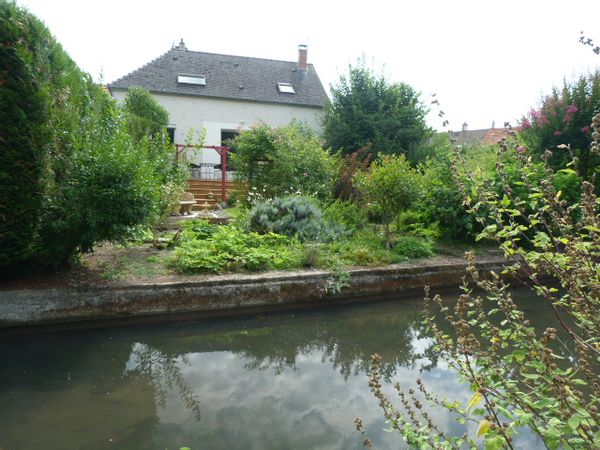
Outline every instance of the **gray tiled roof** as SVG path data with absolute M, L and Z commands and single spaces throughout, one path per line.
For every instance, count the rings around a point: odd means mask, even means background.
M 308 65 L 308 71 L 298 71 L 296 62 L 292 62 L 189 51 L 180 45 L 138 69 L 108 85 L 109 89 L 126 89 L 132 86 L 137 86 L 145 88 L 152 92 L 224 98 L 242 100 L 291 104 L 322 107 L 327 95 L 312 64 Z M 206 77 L 206 85 L 202 86 L 176 83 L 178 74 L 195 75 L 202 75 Z M 296 94 L 280 93 L 277 86 L 278 82 L 291 83 L 294 87 Z

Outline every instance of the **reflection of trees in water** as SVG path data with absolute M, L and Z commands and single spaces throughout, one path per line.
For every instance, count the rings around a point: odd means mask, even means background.
M 166 402 L 169 392 L 177 391 L 180 399 L 185 408 L 191 411 L 196 420 L 200 420 L 201 416 L 200 407 L 200 401 L 187 384 L 177 361 L 179 359 L 181 363 L 189 365 L 189 363 L 185 356 L 178 357 L 174 356 L 170 356 L 145 344 L 134 343 L 130 357 L 130 362 L 133 362 L 133 367 L 126 370 L 132 372 L 147 378 L 153 389 L 156 404 L 162 407 L 166 407 Z
M 287 369 L 295 370 L 298 356 L 321 352 L 323 362 L 327 361 L 346 378 L 353 374 L 366 373 L 371 355 L 378 352 L 383 358 L 383 375 L 389 379 L 395 374 L 399 366 L 412 367 L 423 355 L 414 349 L 416 339 L 429 338 L 422 329 L 421 322 L 422 314 L 420 309 L 391 304 L 386 306 L 374 305 L 329 311 L 320 311 L 263 317 L 256 319 L 207 323 L 201 330 L 195 329 L 171 333 L 168 340 L 157 340 L 154 345 L 167 354 L 178 355 L 197 352 L 228 351 L 244 357 L 249 360 L 245 367 L 252 370 L 272 370 L 278 374 Z M 147 342 L 154 342 L 150 335 Z
M 414 366 L 415 361 L 422 356 L 414 350 L 413 343 L 418 334 L 420 314 L 410 312 L 405 315 L 399 316 L 371 315 L 330 319 L 325 317 L 314 320 L 269 327 L 267 332 L 246 341 L 242 348 L 236 349 L 235 340 L 231 342 L 230 350 L 243 356 L 251 361 L 246 367 L 262 369 L 270 368 L 279 374 L 285 367 L 295 369 L 297 356 L 321 351 L 323 362 L 328 361 L 346 380 L 351 374 L 365 373 L 368 367 L 371 355 L 375 353 L 381 354 L 384 362 L 382 368 L 385 378 L 392 378 L 399 366 Z

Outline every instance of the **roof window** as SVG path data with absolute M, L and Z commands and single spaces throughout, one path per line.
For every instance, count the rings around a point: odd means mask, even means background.
M 187 84 L 198 85 L 202 86 L 206 85 L 206 80 L 205 76 L 199 75 L 192 75 L 178 74 L 177 78 L 177 82 L 181 84 Z
M 280 93 L 295 94 L 295 92 L 294 88 L 291 83 L 278 82 L 277 85 L 278 85 L 278 89 Z

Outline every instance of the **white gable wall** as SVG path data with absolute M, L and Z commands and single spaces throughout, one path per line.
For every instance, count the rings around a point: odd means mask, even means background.
M 293 120 L 305 122 L 318 133 L 322 132 L 321 119 L 322 108 L 294 105 L 232 100 L 203 97 L 197 97 L 152 93 L 153 97 L 169 112 L 171 126 L 175 128 L 175 143 L 184 144 L 187 133 L 192 128 L 198 131 L 206 129 L 205 145 L 221 145 L 221 130 L 247 130 L 254 124 L 261 121 L 271 126 L 275 127 L 287 125 Z M 221 161 L 214 150 L 206 149 L 194 158 L 195 162 L 217 163 Z M 119 90 L 113 90 L 112 96 L 120 102 L 124 100 L 126 92 Z

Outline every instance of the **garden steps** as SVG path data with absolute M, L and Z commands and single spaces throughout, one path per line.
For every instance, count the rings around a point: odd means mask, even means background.
M 188 187 L 186 191 L 191 192 L 194 196 L 196 203 L 192 209 L 197 211 L 204 209 L 200 206 L 206 202 L 210 207 L 212 209 L 216 208 L 217 203 L 221 200 L 221 180 L 188 180 Z M 235 182 L 231 181 L 226 182 L 228 196 L 231 195 L 234 191 L 238 190 Z M 211 192 L 213 198 L 211 198 Z

